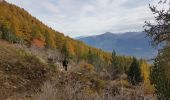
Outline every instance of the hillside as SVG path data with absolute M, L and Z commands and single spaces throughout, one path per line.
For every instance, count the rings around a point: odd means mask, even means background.
M 93 47 L 89 46 L 82 42 L 65 36 L 62 33 L 58 32 L 47 26 L 31 15 L 23 9 L 16 6 L 8 3 L 2 0 L 0 3 L 0 70 L 0 99 L 3 100 L 97 100 L 112 100 L 114 99 L 119 100 L 130 99 L 137 100 L 147 97 L 153 92 L 152 86 L 150 85 L 149 74 L 150 66 L 146 60 L 142 59 L 138 60 L 134 57 L 124 56 L 120 56 L 113 52 L 112 54 Z M 142 80 L 135 82 L 139 85 L 132 85 L 128 75 L 130 73 L 134 74 L 133 70 L 134 65 L 136 67 L 135 71 L 142 71 L 137 75 L 135 74 L 133 75 L 141 78 Z M 63 62 L 68 59 L 68 71 L 64 70 L 64 66 Z M 131 69 L 132 72 L 128 71 Z M 138 84 L 142 83 L 143 85 Z
M 8 42 L 0 40 L 0 99 L 3 100 L 61 100 L 77 100 L 75 99 L 82 100 L 80 99 L 89 100 L 93 100 L 97 98 L 97 100 L 106 100 L 107 98 L 114 99 L 123 100 L 123 98 L 134 99 L 140 99 L 140 96 L 143 92 L 143 90 L 139 90 L 140 86 L 136 87 L 128 83 L 126 79 L 121 80 L 117 78 L 117 79 L 113 80 L 109 77 L 111 77 L 108 72 L 101 72 L 100 74 L 96 73 L 92 66 L 90 66 L 84 62 L 71 64 L 70 66 L 75 66 L 70 68 L 68 72 L 62 71 L 62 67 L 58 61 L 56 64 L 50 63 L 42 56 L 50 52 L 45 49 L 43 50 L 41 49 L 29 48 L 18 45 L 11 44 Z M 147 68 L 146 64 L 142 67 Z M 149 76 L 145 76 L 147 80 Z M 122 94 L 126 94 L 126 96 L 122 96 Z M 122 92 L 122 86 L 124 89 Z M 143 71 L 145 72 L 144 76 L 147 72 Z M 50 53 L 54 54 L 53 52 Z M 148 87 L 145 88 L 148 89 Z
M 29 53 L 22 49 L 8 43 L 0 40 L 0 99 L 3 100 L 6 98 L 16 95 L 21 94 L 32 92 L 41 87 L 42 83 L 49 79 L 50 73 L 49 69 L 46 64 L 42 63 L 36 56 Z
M 56 49 L 62 53 L 72 58 L 75 58 L 75 60 L 78 58 L 83 58 L 83 60 L 88 53 L 90 49 L 93 52 L 99 53 L 101 57 L 105 58 L 103 59 L 108 59 L 110 58 L 110 54 L 102 51 L 98 49 L 93 48 L 89 46 L 88 46 L 82 42 L 74 40 L 68 37 L 64 36 L 64 34 L 60 33 L 45 25 L 37 19 L 34 17 L 33 17 L 27 12 L 25 10 L 18 7 L 14 5 L 8 3 L 4 1 L 1 1 L 0 4 L 0 38 L 11 42 L 12 43 L 17 43 L 27 45 L 28 47 L 35 46 L 41 48 L 47 48 Z
M 102 49 L 106 51 L 112 52 L 114 48 L 114 50 L 119 54 L 122 55 L 131 56 L 129 55 L 134 56 L 140 58 L 151 58 L 155 56 L 156 56 L 156 54 L 157 50 L 156 50 L 151 46 L 150 41 L 148 37 L 146 37 L 146 33 L 142 32 L 129 32 L 120 34 L 116 34 L 108 32 L 103 34 L 94 36 L 90 36 L 78 38 L 77 39 L 82 41 L 94 47 Z

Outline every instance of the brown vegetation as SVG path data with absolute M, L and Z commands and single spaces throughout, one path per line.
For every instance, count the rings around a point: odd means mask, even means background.
M 8 44 L 4 43 L 2 44 L 1 42 L 0 47 L 0 87 L 0 99 L 6 98 L 16 94 L 18 93 L 22 93 L 32 91 L 34 91 L 34 89 L 40 87 L 42 82 L 46 81 L 48 77 L 47 77 L 49 73 L 49 69 L 43 64 L 34 56 L 24 51 L 14 47 Z

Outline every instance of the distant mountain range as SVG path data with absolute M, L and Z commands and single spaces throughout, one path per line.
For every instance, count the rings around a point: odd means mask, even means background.
M 75 38 L 86 43 L 91 46 L 102 49 L 106 51 L 112 52 L 114 48 L 114 50 L 118 53 L 116 54 L 123 55 L 134 56 L 140 58 L 152 58 L 157 54 L 157 50 L 152 47 L 150 41 L 151 40 L 147 37 L 145 32 L 129 32 L 118 34 L 119 33 L 114 33 L 106 32 L 106 33 L 99 35 L 91 36 L 81 37 Z

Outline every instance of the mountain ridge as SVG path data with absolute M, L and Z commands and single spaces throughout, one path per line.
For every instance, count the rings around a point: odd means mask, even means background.
M 98 48 L 99 48 L 105 51 L 112 52 L 113 49 L 121 55 L 134 56 L 140 58 L 149 58 L 149 59 L 154 57 L 157 52 L 157 50 L 156 50 L 151 46 L 150 39 L 147 37 L 145 32 L 127 32 L 119 34 L 117 33 L 106 32 L 106 33 L 98 35 L 84 37 L 82 38 L 77 38 L 77 39 L 86 43 L 91 46 Z M 147 48 L 149 49 L 146 49 Z

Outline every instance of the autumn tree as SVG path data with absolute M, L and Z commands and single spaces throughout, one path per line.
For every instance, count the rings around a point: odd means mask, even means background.
M 51 34 L 49 34 L 51 33 L 46 30 L 45 31 L 45 44 L 46 42 L 45 47 L 48 48 L 55 48 L 56 46 L 56 45 L 54 41 L 54 37 L 56 37 Z

